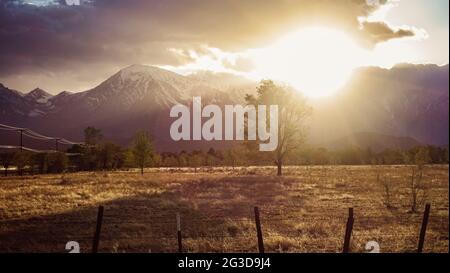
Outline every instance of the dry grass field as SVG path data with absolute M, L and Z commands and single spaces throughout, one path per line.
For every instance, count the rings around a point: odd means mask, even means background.
M 196 173 L 191 169 L 150 169 L 142 176 L 137 172 L 101 172 L 0 178 L 0 252 L 65 252 L 66 241 L 76 241 L 80 243 L 82 253 L 91 251 L 98 205 L 105 207 L 99 252 L 177 252 L 176 212 L 180 212 L 184 249 L 188 252 L 257 252 L 257 244 L 253 208 L 259 205 L 266 252 L 341 252 L 348 209 L 354 207 L 355 220 L 351 248 L 351 252 L 365 252 L 366 243 L 373 240 L 379 243 L 381 252 L 414 252 L 417 248 L 417 242 L 425 203 L 431 203 L 431 212 L 424 248 L 424 252 L 449 252 L 448 214 L 449 210 L 449 195 L 448 166 L 425 166 L 423 181 L 424 185 L 419 193 L 418 213 L 410 213 L 411 201 L 410 184 L 412 166 L 336 166 L 286 167 L 284 177 L 274 176 L 275 169 L 271 167 L 199 169 Z M 390 194 L 390 208 L 386 206 L 385 189 L 376 179 L 378 172 L 386 178 Z

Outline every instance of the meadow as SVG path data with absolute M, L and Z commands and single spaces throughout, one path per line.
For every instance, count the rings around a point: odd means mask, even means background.
M 351 242 L 351 252 L 368 252 L 365 248 L 367 241 L 377 241 L 381 252 L 416 252 L 425 203 L 431 203 L 431 210 L 424 248 L 424 252 L 449 252 L 448 214 L 449 210 L 449 188 L 448 165 L 426 165 L 423 172 L 423 182 L 418 191 L 417 212 L 411 212 L 411 178 L 413 166 L 398 165 L 393 166 L 287 166 L 282 177 L 275 176 L 275 167 L 207 168 L 148 168 L 143 176 L 136 170 L 108 172 L 88 172 L 0 178 L 0 252 L 66 252 L 65 246 L 68 241 L 78 241 L 82 252 L 90 252 L 95 229 L 98 205 L 104 205 L 104 213 L 99 252 L 177 252 L 176 214 L 180 212 L 184 252 L 258 252 L 253 207 L 258 206 L 260 210 L 262 230 L 266 252 L 341 252 L 349 207 L 354 208 L 354 225 Z M 389 201 L 386 195 L 389 191 Z

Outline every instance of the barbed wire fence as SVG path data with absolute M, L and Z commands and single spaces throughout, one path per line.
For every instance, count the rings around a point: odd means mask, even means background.
M 423 214 L 416 214 L 403 217 L 376 215 L 366 216 L 350 207 L 348 214 L 342 213 L 334 215 L 310 214 L 290 217 L 264 206 L 254 208 L 254 213 L 239 217 L 225 217 L 221 215 L 190 215 L 181 211 L 177 213 L 158 213 L 147 215 L 134 219 L 118 217 L 114 211 L 110 212 L 106 206 L 99 206 L 97 214 L 91 209 L 89 216 L 72 215 L 63 217 L 0 220 L 0 226 L 4 228 L 8 225 L 10 230 L 0 232 L 0 252 L 66 252 L 76 249 L 82 252 L 241 252 L 318 252 L 322 253 L 371 252 L 432 252 L 438 249 L 442 252 L 442 241 L 449 236 L 440 232 L 426 233 L 427 229 L 448 231 L 448 216 L 430 215 L 430 205 L 427 204 Z M 393 229 L 384 226 L 388 222 Z M 78 248 L 67 247 L 78 244 Z

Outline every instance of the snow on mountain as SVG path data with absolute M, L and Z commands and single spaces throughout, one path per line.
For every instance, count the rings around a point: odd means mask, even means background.
M 10 89 L 0 83 L 0 121 L 7 121 L 12 120 L 10 121 L 14 122 L 18 120 L 22 120 L 29 112 L 30 108 L 33 107 L 33 103 L 30 102 L 24 98 L 24 94 L 18 91 Z
M 132 65 L 121 70 L 93 89 L 85 92 L 83 99 L 88 106 L 93 110 L 100 108 L 107 108 L 112 107 L 127 110 L 144 110 L 145 107 L 155 109 L 166 109 L 176 104 L 183 103 L 191 101 L 193 96 L 200 96 L 206 100 L 210 100 L 219 98 L 223 99 L 228 95 L 223 91 L 208 83 L 177 74 L 173 72 L 152 66 L 136 65 Z
M 136 130 L 145 129 L 151 132 L 155 139 L 157 147 L 162 150 L 177 150 L 180 144 L 170 140 L 169 127 L 173 119 L 169 117 L 170 108 L 177 103 L 190 104 L 193 96 L 201 96 L 203 105 L 214 103 L 220 105 L 242 103 L 246 93 L 255 92 L 256 83 L 241 79 L 237 76 L 207 73 L 184 76 L 154 66 L 132 65 L 119 71 L 97 86 L 87 91 L 76 93 L 62 92 L 54 97 L 39 88 L 27 94 L 12 90 L 0 84 L 0 122 L 18 126 L 30 127 L 44 133 L 82 140 L 82 130 L 89 125 L 101 128 L 107 138 L 127 145 Z M 448 144 L 448 107 L 449 103 L 448 80 L 448 66 L 422 65 L 402 65 L 391 69 L 371 68 L 360 68 L 340 92 L 331 97 L 310 101 L 314 111 L 311 121 L 309 142 L 313 144 L 322 144 L 359 132 L 371 132 L 386 135 L 411 137 L 424 144 Z M 196 143 L 188 143 L 188 148 L 195 148 Z
M 39 104 L 43 104 L 47 103 L 49 99 L 53 97 L 54 96 L 50 94 L 43 90 L 39 88 L 36 88 L 25 95 L 25 98 L 35 102 Z

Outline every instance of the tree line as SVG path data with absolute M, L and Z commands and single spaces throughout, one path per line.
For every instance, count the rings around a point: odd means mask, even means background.
M 75 145 L 67 150 L 70 156 L 63 152 L 41 153 L 34 153 L 26 151 L 6 152 L 0 153 L 0 163 L 4 170 L 4 175 L 7 176 L 10 168 L 15 167 L 18 174 L 29 173 L 35 174 L 54 173 L 60 173 L 68 171 L 86 171 L 113 170 L 138 168 L 142 174 L 146 167 L 187 167 L 192 168 L 195 173 L 199 167 L 207 167 L 226 166 L 234 168 L 240 166 L 264 166 L 273 164 L 273 156 L 269 153 L 256 152 L 248 143 L 237 144 L 234 148 L 222 150 L 210 148 L 206 151 L 200 150 L 175 152 L 163 152 L 159 153 L 155 151 L 151 136 L 146 131 L 138 131 L 135 135 L 133 141 L 129 147 L 124 147 L 104 139 L 100 130 L 93 127 L 87 127 L 84 132 L 86 145 Z M 284 164 L 291 165 L 378 165 L 411 164 L 449 164 L 449 158 L 448 147 L 441 147 L 428 145 L 415 147 L 406 150 L 396 149 L 389 149 L 374 153 L 370 148 L 364 149 L 356 147 L 351 147 L 336 151 L 328 150 L 324 148 L 302 147 L 284 158 Z
M 130 148 L 125 148 L 112 142 L 104 140 L 101 130 L 91 127 L 89 127 L 84 130 L 85 145 L 74 145 L 65 152 L 43 152 L 37 153 L 24 150 L 20 150 L 13 152 L 4 152 L 0 153 L 0 164 L 3 168 L 4 176 L 7 176 L 10 168 L 15 167 L 18 174 L 22 175 L 25 172 L 32 174 L 59 173 L 70 171 L 85 171 L 108 170 L 114 170 L 133 167 L 140 167 L 142 174 L 145 167 L 154 166 L 158 159 L 158 154 L 154 151 L 152 139 L 146 131 L 138 131 L 135 135 L 133 142 Z

